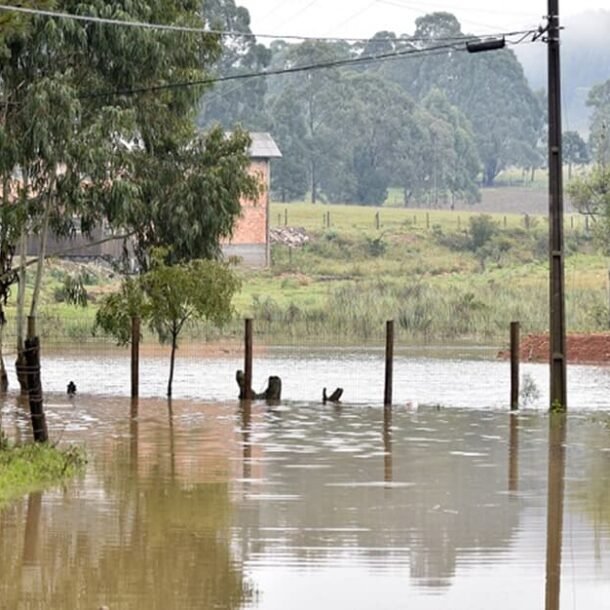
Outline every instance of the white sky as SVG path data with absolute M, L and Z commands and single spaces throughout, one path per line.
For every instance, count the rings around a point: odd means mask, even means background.
M 543 22 L 542 16 L 546 13 L 547 0 L 236 0 L 236 4 L 246 7 L 249 11 L 252 19 L 251 29 L 254 33 L 267 34 L 356 37 L 369 37 L 379 30 L 393 31 L 397 34 L 413 33 L 415 19 L 424 14 L 436 11 L 446 11 L 454 13 L 462 25 L 463 31 L 474 34 L 506 31 L 536 26 Z M 609 0 L 560 0 L 560 15 L 566 16 L 590 10 L 610 9 Z

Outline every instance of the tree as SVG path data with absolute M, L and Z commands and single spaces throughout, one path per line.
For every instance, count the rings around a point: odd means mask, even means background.
M 580 213 L 588 216 L 593 221 L 593 234 L 599 246 L 606 255 L 610 255 L 610 167 L 601 165 L 593 168 L 587 176 L 578 176 L 568 185 L 567 190 L 573 205 Z
M 447 95 L 450 103 L 458 108 L 468 119 L 474 132 L 479 156 L 483 165 L 483 183 L 490 187 L 499 173 L 507 166 L 513 164 L 523 167 L 529 162 L 540 138 L 544 122 L 544 116 L 538 98 L 531 89 L 515 54 L 510 50 L 470 55 L 449 48 L 433 53 L 415 56 L 385 63 L 381 69 L 384 75 L 398 84 L 417 100 L 423 100 L 432 89 L 439 89 Z M 413 41 L 402 43 L 417 50 L 445 45 L 450 37 L 457 43 L 465 36 L 456 17 L 440 11 L 417 19 Z
M 605 82 L 596 85 L 591 88 L 587 101 L 587 106 L 593 109 L 590 127 L 590 148 L 596 161 L 601 164 L 606 164 L 610 162 L 610 79 Z
M 572 179 L 572 165 L 584 165 L 590 162 L 587 145 L 578 132 L 574 131 L 566 131 L 563 135 L 563 158 L 566 163 L 568 163 L 568 178 Z
M 3 51 L 0 55 L 0 152 L 3 193 L 16 197 L 28 213 L 18 233 L 39 233 L 40 251 L 29 316 L 36 318 L 47 231 L 51 228 L 68 236 L 74 229 L 73 217 L 77 216 L 84 234 L 106 219 L 116 229 L 126 228 L 138 236 L 137 252 L 142 268 L 146 269 L 151 248 L 176 241 L 175 260 L 218 254 L 218 239 L 229 234 L 239 210 L 239 198 L 256 192 L 255 178 L 247 176 L 247 138 L 242 132 L 226 138 L 219 129 L 199 138 L 194 130 L 194 116 L 203 87 L 163 87 L 168 84 L 203 79 L 204 69 L 220 57 L 220 36 L 114 26 L 35 16 L 22 16 L 2 35 Z M 116 2 L 90 0 L 86 13 L 117 20 L 158 22 L 202 27 L 199 0 L 120 0 Z M 77 12 L 80 4 L 74 0 L 60 0 L 52 4 L 56 11 Z M 25 273 L 19 273 L 18 320 L 23 320 Z M 23 353 L 23 331 L 19 332 L 18 353 Z M 25 252 L 20 248 L 21 270 L 25 268 Z M 23 238 L 6 246 L 16 249 Z M 128 92 L 137 87 L 138 95 Z
M 249 12 L 245 7 L 237 6 L 234 0 L 206 0 L 203 4 L 203 13 L 205 21 L 211 30 L 221 30 L 237 33 L 223 38 L 222 53 L 214 67 L 214 73 L 223 76 L 259 72 L 267 67 L 271 58 L 271 52 L 265 45 L 259 44 L 251 33 Z M 267 92 L 267 80 L 262 77 L 235 82 L 219 83 L 209 92 L 202 97 L 199 115 L 197 120 L 199 125 L 207 128 L 217 121 L 226 129 L 232 129 L 237 123 L 250 130 L 267 130 L 270 121 L 267 110 L 265 99 Z
M 285 86 L 274 99 L 273 105 L 284 109 L 283 117 L 289 118 L 290 124 L 299 124 L 300 138 L 290 135 L 290 130 L 278 128 L 276 122 L 274 127 L 284 158 L 300 158 L 307 173 L 307 181 L 312 203 L 316 203 L 320 197 L 321 185 L 325 179 L 337 171 L 334 160 L 340 159 L 339 149 L 341 144 L 331 126 L 332 116 L 338 111 L 337 104 L 341 102 L 337 92 L 342 85 L 341 73 L 335 67 L 322 70 L 311 71 L 290 78 Z M 332 61 L 344 57 L 339 46 L 326 43 L 309 41 L 293 47 L 283 56 L 287 66 L 305 66 Z M 293 119 L 286 111 L 291 111 Z
M 456 199 L 463 199 L 471 203 L 480 199 L 477 181 L 481 166 L 472 129 L 468 120 L 456 107 L 451 105 L 446 95 L 438 89 L 434 89 L 422 100 L 422 105 L 431 118 L 428 123 L 432 141 L 432 151 L 428 145 L 428 154 L 433 153 L 428 165 L 431 169 L 435 198 L 438 203 L 439 190 L 442 194 L 449 193 L 452 208 Z
M 102 331 L 115 337 L 120 344 L 126 345 L 130 339 L 130 325 L 132 316 L 137 315 L 156 333 L 161 343 L 169 343 L 171 347 L 167 396 L 171 398 L 175 363 L 175 358 L 179 337 L 187 323 L 196 320 L 208 320 L 218 327 L 229 321 L 233 314 L 232 297 L 239 288 L 241 282 L 226 264 L 209 260 L 195 260 L 170 266 L 166 264 L 167 254 L 161 250 L 156 250 L 153 254 L 151 269 L 136 280 L 125 279 L 119 292 L 104 299 L 96 316 L 96 324 Z
M 220 254 L 219 239 L 230 237 L 235 222 L 241 211 L 240 201 L 243 197 L 256 198 L 260 187 L 257 177 L 247 174 L 250 161 L 247 151 L 250 141 L 249 136 L 240 129 L 228 136 L 217 126 L 208 133 L 195 135 L 191 138 L 174 142 L 167 152 L 158 151 L 153 156 L 144 149 L 131 151 L 128 156 L 129 162 L 125 167 L 125 174 L 120 180 L 124 186 L 112 185 L 103 200 L 106 205 L 106 214 L 111 226 L 124 229 L 135 238 L 134 252 L 141 272 L 149 269 L 151 251 L 156 248 L 165 248 L 170 263 L 184 262 L 196 258 L 217 258 Z M 112 197 L 112 190 L 118 187 L 124 196 Z

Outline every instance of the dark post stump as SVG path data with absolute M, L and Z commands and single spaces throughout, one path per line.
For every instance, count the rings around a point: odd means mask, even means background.
M 386 321 L 386 337 L 385 360 L 385 379 L 384 402 L 384 406 L 390 406 L 392 403 L 393 377 L 393 361 L 394 339 L 394 320 Z
M 245 337 L 244 344 L 245 348 L 244 359 L 244 399 L 253 399 L 252 386 L 252 327 L 253 320 L 249 318 L 245 320 Z
M 267 388 L 264 393 L 264 398 L 268 401 L 280 401 L 281 399 L 282 385 L 281 378 L 277 376 L 270 376 L 268 380 L 268 384 Z
M 140 318 L 137 316 L 133 316 L 131 322 L 132 322 L 131 327 L 131 397 L 134 398 L 139 396 L 139 355 L 140 333 Z
M 511 410 L 517 410 L 519 407 L 519 329 L 519 322 L 511 322 L 510 327 L 510 347 L 511 369 Z
M 40 376 L 40 349 L 38 337 L 31 337 L 25 340 L 25 357 L 27 369 L 27 382 L 30 410 L 34 440 L 37 442 L 48 442 L 48 433 L 45 415 L 44 413 L 42 391 Z

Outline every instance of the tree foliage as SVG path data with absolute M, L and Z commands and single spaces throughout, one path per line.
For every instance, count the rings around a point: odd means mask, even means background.
M 211 260 L 196 260 L 170 265 L 166 264 L 167 253 L 160 248 L 153 251 L 150 270 L 136 278 L 126 278 L 121 285 L 120 291 L 104 298 L 96 315 L 96 327 L 115 338 L 119 344 L 126 345 L 131 340 L 131 319 L 136 316 L 148 325 L 162 343 L 169 343 L 171 347 L 170 366 L 167 395 L 171 397 L 175 362 L 175 356 L 180 335 L 189 321 L 206 320 L 219 327 L 230 320 L 234 312 L 231 302 L 234 294 L 240 288 L 240 281 L 227 264 Z
M 573 206 L 581 213 L 590 217 L 593 222 L 593 234 L 599 246 L 605 254 L 610 255 L 610 166 L 597 165 L 589 174 L 575 178 L 567 187 Z
M 606 164 L 610 163 L 610 79 L 602 83 L 598 84 L 591 88 L 587 101 L 587 106 L 592 107 L 592 112 L 590 130 L 590 145 L 593 156 L 596 161 L 601 164 Z

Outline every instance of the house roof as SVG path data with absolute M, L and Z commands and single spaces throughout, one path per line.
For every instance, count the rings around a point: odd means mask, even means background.
M 277 158 L 281 158 L 282 155 L 277 145 L 270 134 L 266 132 L 251 132 L 250 135 L 252 142 L 249 151 L 250 158 L 262 158 L 266 159 Z

